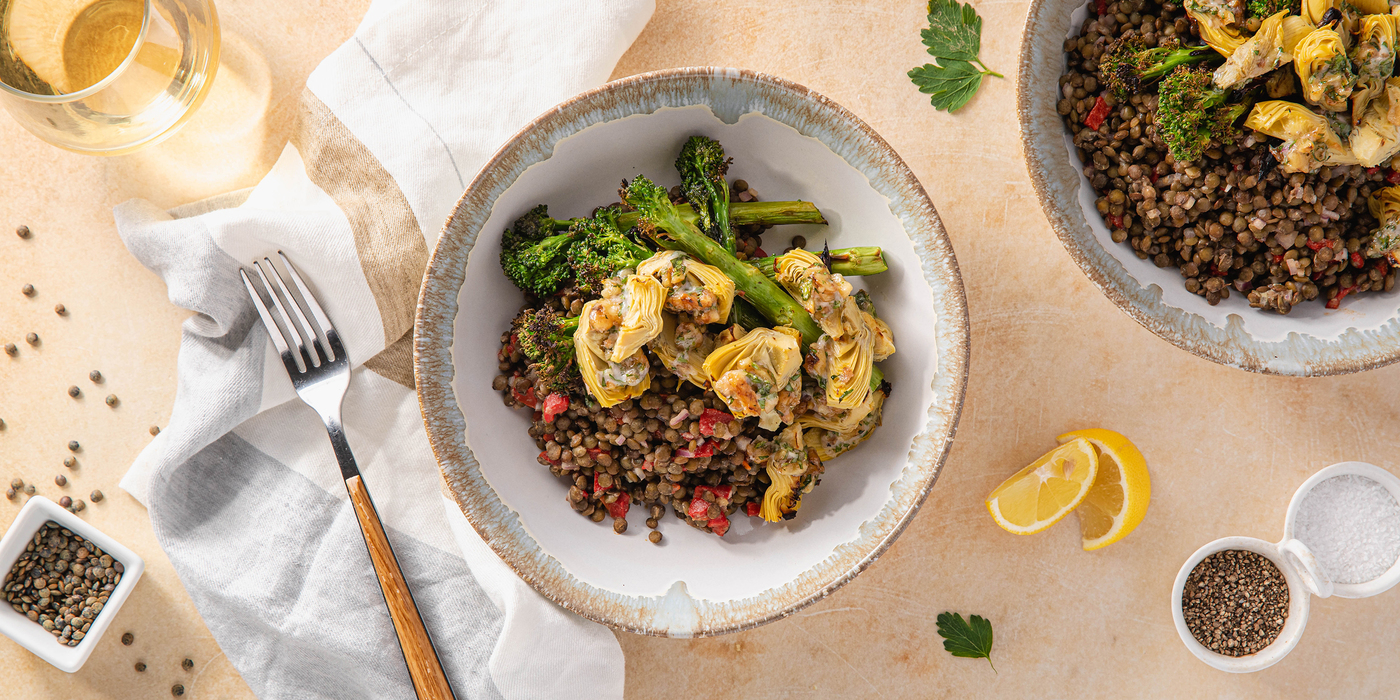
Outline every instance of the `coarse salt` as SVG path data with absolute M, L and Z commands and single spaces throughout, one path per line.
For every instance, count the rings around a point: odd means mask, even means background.
M 1384 574 L 1400 557 L 1400 504 L 1384 486 L 1372 479 L 1357 475 L 1342 475 L 1318 482 L 1299 505 L 1294 536 L 1311 550 L 1326 573 L 1334 583 L 1355 584 L 1368 582 Z

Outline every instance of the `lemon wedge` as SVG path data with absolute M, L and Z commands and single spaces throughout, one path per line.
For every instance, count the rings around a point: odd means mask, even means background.
M 1094 483 L 1099 467 L 1099 461 L 1095 448 L 1086 438 L 1073 438 L 1044 455 L 1005 481 L 987 496 L 986 505 L 998 525 L 1012 534 L 1027 535 L 1041 532 L 1063 518 L 1084 500 Z
M 1090 551 L 1105 547 L 1125 537 L 1143 520 L 1150 500 L 1150 479 L 1143 454 L 1125 437 L 1114 431 L 1103 429 L 1088 429 L 1069 432 L 1057 438 L 1064 446 L 1086 440 L 1098 451 L 1098 470 L 1094 482 L 1076 512 L 1080 525 L 1083 550 Z

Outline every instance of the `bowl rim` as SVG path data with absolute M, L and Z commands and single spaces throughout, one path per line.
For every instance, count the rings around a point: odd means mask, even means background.
M 926 499 L 947 460 L 957 429 L 966 391 L 970 353 L 970 331 L 966 294 L 950 240 L 934 205 L 914 173 L 887 142 L 854 113 L 809 88 L 778 77 L 747 69 L 714 67 L 681 67 L 647 72 L 612 81 L 572 97 L 536 118 L 510 138 L 481 168 L 454 207 L 432 252 L 421 290 L 415 319 L 414 370 L 418 397 L 429 439 L 447 488 L 472 527 L 512 571 L 548 600 L 593 621 L 630 632 L 656 636 L 707 637 L 749 629 L 787 617 L 839 589 L 881 556 L 908 525 Z M 690 80 L 727 80 L 777 88 L 824 110 L 887 164 L 892 181 L 906 193 L 912 215 L 928 221 L 923 250 L 914 239 L 926 280 L 936 272 L 946 289 L 934 298 L 939 323 L 948 323 L 952 347 L 938 349 L 948 366 L 935 368 L 934 383 L 943 374 L 952 375 L 941 399 L 937 390 L 927 413 L 947 416 L 942 435 L 931 435 L 932 417 L 916 437 L 901 477 L 890 488 L 907 481 L 916 488 L 904 509 L 882 528 L 871 528 L 897 501 L 893 494 L 879 515 L 867 521 L 854 541 L 838 544 L 831 554 L 786 584 L 745 600 L 714 602 L 690 599 L 680 583 L 663 596 L 635 596 L 599 589 L 570 575 L 553 557 L 536 546 L 540 556 L 533 558 L 505 540 L 511 531 L 524 535 L 518 516 L 505 506 L 481 476 L 463 434 L 465 422 L 451 385 L 454 372 L 449 344 L 467 257 L 476 240 L 449 234 L 474 194 L 497 184 L 501 173 L 506 172 L 523 140 L 540 127 L 559 126 L 574 134 L 588 127 L 565 127 L 571 108 L 592 103 L 611 92 L 652 83 Z M 647 621 L 645 607 L 627 604 L 639 600 L 658 601 L 651 613 L 659 617 L 687 603 L 696 617 L 695 627 L 679 630 Z M 466 506 L 483 494 L 468 492 L 468 479 L 480 480 L 502 512 L 491 514 Z M 748 604 L 757 612 L 711 626 L 698 608 L 735 610 Z M 822 583 L 800 585 L 835 560 L 840 573 Z M 787 602 L 763 604 L 761 598 L 788 587 L 798 588 Z M 547 579 L 564 580 L 581 595 L 564 596 Z M 879 538 L 848 553 L 842 550 L 873 535 Z M 449 470 L 466 466 L 464 479 L 454 479 Z M 425 334 L 425 327 L 446 331 Z M 497 192 L 483 203 L 494 202 Z M 458 264 L 461 270 L 443 269 Z M 913 466 L 916 477 L 907 476 Z
M 1251 339 L 1246 332 L 1228 334 L 1224 340 L 1208 342 L 1203 338 L 1190 335 L 1131 300 L 1119 284 L 1085 253 L 1075 235 L 1073 223 L 1057 206 L 1047 175 L 1057 163 L 1046 162 L 1036 144 L 1037 127 L 1032 96 L 1039 85 L 1033 70 L 1038 36 L 1047 29 L 1046 7 L 1065 0 L 1032 0 L 1027 10 L 1026 21 L 1019 53 L 1016 104 L 1023 155 L 1036 197 L 1049 223 L 1072 259 L 1089 280 L 1122 311 L 1160 338 L 1199 357 L 1224 365 L 1262 374 L 1289 376 L 1325 376 L 1347 374 L 1375 369 L 1400 361 L 1400 342 L 1379 345 L 1380 351 L 1360 356 L 1347 352 L 1308 357 L 1295 340 L 1306 336 L 1305 329 L 1291 331 L 1283 341 L 1260 341 Z M 1353 328 L 1346 331 L 1344 336 L 1354 333 L 1369 337 L 1382 334 L 1378 329 L 1358 330 Z M 1144 284 L 1125 269 L 1127 276 L 1146 290 L 1152 283 Z M 1058 115 L 1054 127 L 1059 134 L 1065 131 Z M 1113 259 L 1119 260 L 1117 253 L 1104 249 Z M 1181 309 L 1183 313 L 1196 317 L 1192 311 Z M 1059 38 L 1056 45 L 1063 46 L 1064 38 Z

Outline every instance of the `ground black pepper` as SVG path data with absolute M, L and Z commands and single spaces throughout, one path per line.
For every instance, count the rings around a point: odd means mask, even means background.
M 1182 602 L 1185 621 L 1194 638 L 1208 649 L 1230 657 L 1251 655 L 1265 648 L 1277 638 L 1287 620 L 1289 607 L 1289 591 L 1285 578 L 1276 565 L 1263 555 L 1243 550 L 1226 550 L 1209 555 L 1193 569 L 1186 582 Z

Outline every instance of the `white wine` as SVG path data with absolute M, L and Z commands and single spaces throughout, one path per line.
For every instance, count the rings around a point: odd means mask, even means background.
M 206 96 L 218 64 L 218 20 L 210 0 L 0 0 L 0 95 L 7 110 L 26 128 L 53 144 L 81 152 L 108 155 L 124 153 L 165 138 L 181 126 Z
M 98 0 L 79 12 L 64 34 L 61 50 L 66 92 L 77 92 L 96 84 L 116 70 L 131 52 L 139 36 L 144 16 L 144 0 Z

